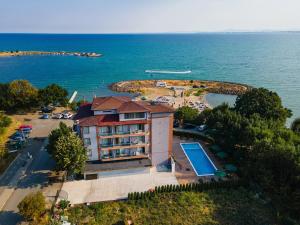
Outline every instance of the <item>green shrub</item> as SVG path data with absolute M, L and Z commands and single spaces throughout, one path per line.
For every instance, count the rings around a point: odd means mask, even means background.
M 46 207 L 45 198 L 42 193 L 43 192 L 35 192 L 37 193 L 32 193 L 28 195 L 18 204 L 18 208 L 20 213 L 24 218 L 25 220 L 30 221 L 38 221 L 46 211 Z
M 70 202 L 71 201 L 64 200 L 60 200 L 59 205 L 59 207 L 63 210 L 67 208 L 69 206 Z

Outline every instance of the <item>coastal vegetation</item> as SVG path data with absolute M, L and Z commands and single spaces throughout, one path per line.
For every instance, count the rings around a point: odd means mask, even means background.
M 300 118 L 296 118 L 292 123 L 291 125 L 291 129 L 296 133 L 300 134 Z
M 4 114 L 3 112 L 0 112 L 0 159 L 4 157 L 6 153 L 5 150 L 5 143 L 7 130 L 12 123 L 12 119 Z
M 270 225 L 275 224 L 275 217 L 270 206 L 256 197 L 254 192 L 249 191 L 241 187 L 233 189 L 229 188 L 210 190 L 199 192 L 192 191 L 180 192 L 166 192 L 157 194 L 150 198 L 145 198 L 137 200 L 110 202 L 96 203 L 89 206 L 81 205 L 69 208 L 66 213 L 70 222 L 78 225 L 85 224 L 109 225 L 110 224 L 129 224 L 128 221 L 132 221 L 132 224 L 141 225 L 160 224 L 165 225 L 169 224 L 202 225 L 215 224 L 226 225 L 224 224 L 237 225 L 243 224 L 250 225 Z
M 55 129 L 50 133 L 49 138 L 49 142 L 47 146 L 48 151 L 52 156 L 56 162 L 57 170 L 62 170 L 67 171 L 69 175 L 78 174 L 82 172 L 84 166 L 87 159 L 87 153 L 80 138 L 72 132 L 72 129 L 62 122 L 59 124 L 59 128 Z
M 0 112 L 0 175 L 14 159 L 16 157 L 16 153 L 14 153 L 8 154 L 6 144 L 8 138 L 15 130 L 18 126 L 18 122 L 14 119 L 13 118 L 6 115 L 2 112 Z
M 43 88 L 39 89 L 35 87 L 29 82 L 26 80 L 15 80 L 9 83 L 0 83 L 0 109 L 9 113 L 25 112 L 37 109 L 37 108 L 51 104 L 65 106 L 67 103 L 68 98 L 68 94 L 67 90 L 55 84 L 51 84 Z
M 30 224 L 35 225 L 46 224 L 47 222 L 46 207 L 46 203 L 45 198 L 42 193 L 43 192 L 38 192 L 29 194 L 18 204 L 18 208 L 20 213 L 26 221 L 30 222 Z
M 287 216 L 296 219 L 300 219 L 300 181 L 299 177 L 300 171 L 300 135 L 292 130 L 285 127 L 286 119 L 291 116 L 291 111 L 283 107 L 279 96 L 275 93 L 262 88 L 257 89 L 253 89 L 245 94 L 238 97 L 236 102 L 235 107 L 231 108 L 225 104 L 207 111 L 198 117 L 198 123 L 205 123 L 211 131 L 211 134 L 216 142 L 225 149 L 232 159 L 240 168 L 239 175 L 253 183 L 257 191 L 262 193 L 269 198 L 280 216 Z
M 179 121 L 180 126 L 182 126 L 184 122 L 189 123 L 193 122 L 197 117 L 199 113 L 199 111 L 197 109 L 186 106 L 179 107 L 176 111 L 174 116 L 175 120 Z

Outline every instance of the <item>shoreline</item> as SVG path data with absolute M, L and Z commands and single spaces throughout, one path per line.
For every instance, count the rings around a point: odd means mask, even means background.
M 39 55 L 43 56 L 47 55 L 60 56 L 72 56 L 89 57 L 100 57 L 103 55 L 98 53 L 92 52 L 74 52 L 56 51 L 0 51 L 0 57 L 7 57 L 24 56 L 28 56 Z
M 240 95 L 253 88 L 248 85 L 230 82 L 226 82 L 202 80 L 170 80 L 138 80 L 120 81 L 109 85 L 110 90 L 120 93 L 121 92 L 135 94 L 134 99 L 138 100 L 142 100 L 155 102 L 167 104 L 171 106 L 176 109 L 182 106 L 189 106 L 197 109 L 201 112 L 207 108 L 214 108 L 207 100 L 206 95 L 212 93 L 212 94 L 235 95 Z

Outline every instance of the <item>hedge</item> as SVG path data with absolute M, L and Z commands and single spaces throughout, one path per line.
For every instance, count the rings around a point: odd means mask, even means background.
M 208 190 L 216 189 L 229 188 L 234 188 L 247 185 L 247 181 L 240 179 L 236 180 L 214 181 L 209 182 L 201 183 L 203 182 L 196 183 L 182 184 L 174 185 L 170 185 L 156 186 L 154 190 L 142 192 L 138 192 L 128 193 L 128 200 L 150 199 L 152 197 L 160 193 L 182 192 L 188 192 L 192 191 L 196 192 L 200 192 Z

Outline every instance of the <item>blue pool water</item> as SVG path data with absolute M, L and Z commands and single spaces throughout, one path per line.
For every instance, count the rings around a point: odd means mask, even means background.
M 181 146 L 184 152 L 191 164 L 197 176 L 205 176 L 214 175 L 214 174 L 217 169 L 206 153 L 202 147 L 199 143 L 181 143 Z

